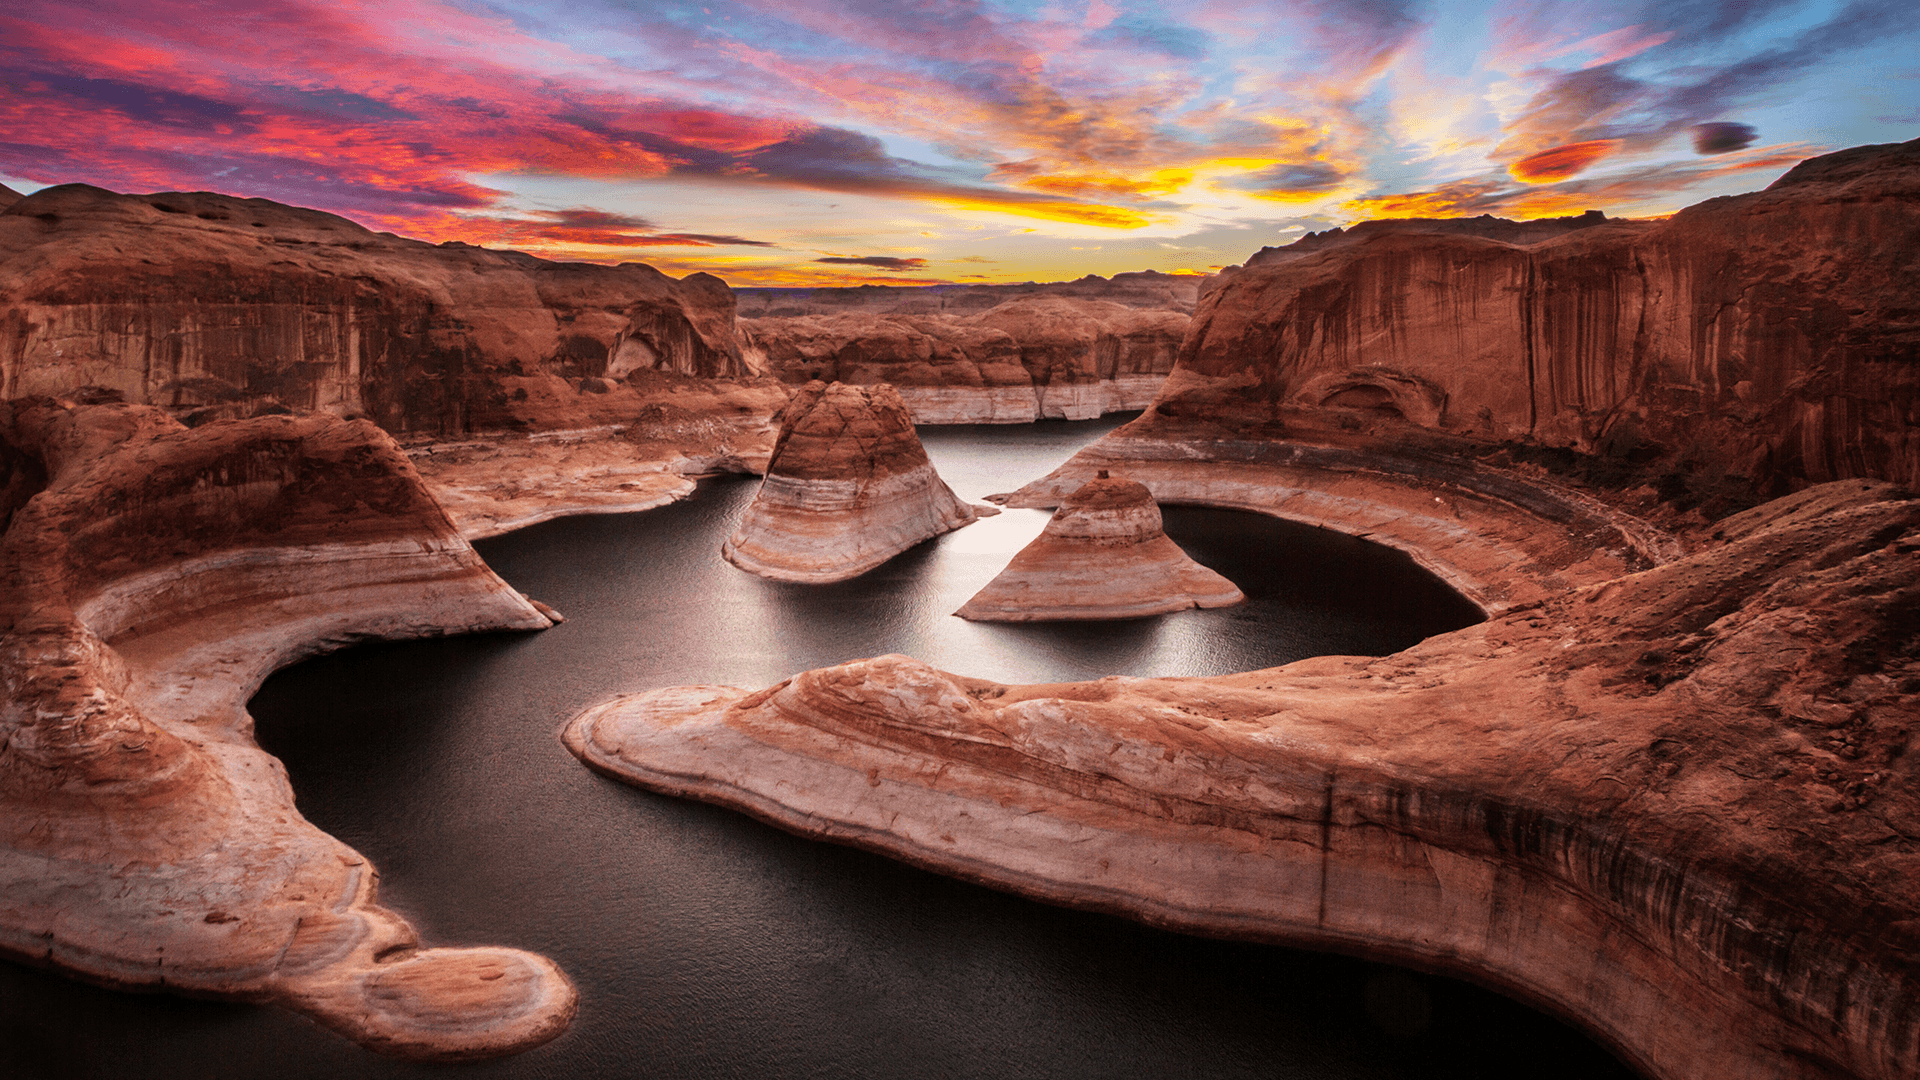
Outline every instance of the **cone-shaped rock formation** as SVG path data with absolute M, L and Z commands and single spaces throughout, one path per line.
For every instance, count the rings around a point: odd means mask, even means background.
M 1192 560 L 1163 531 L 1160 511 L 1147 487 L 1134 481 L 1109 477 L 1106 471 L 1082 486 L 1059 507 L 1039 537 L 1020 551 L 1002 572 L 955 613 L 974 621 L 1100 620 L 1140 617 L 1196 607 L 1222 607 L 1240 603 L 1245 597 L 1231 581 Z
M 917 437 L 906 407 L 891 385 L 855 386 L 813 382 L 800 389 L 783 412 L 780 431 L 764 482 L 721 553 L 737 567 L 776 580 L 812 584 L 839 582 L 870 570 L 917 543 L 972 522 L 979 516 L 940 480 Z

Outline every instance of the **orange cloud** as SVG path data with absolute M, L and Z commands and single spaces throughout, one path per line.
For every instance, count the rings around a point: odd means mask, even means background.
M 1654 165 L 1616 176 L 1590 180 L 1574 180 L 1550 188 L 1514 187 L 1499 180 L 1481 179 L 1457 181 L 1425 191 L 1349 200 L 1339 209 L 1355 219 L 1466 217 L 1491 214 L 1523 220 L 1580 213 L 1593 208 L 1613 212 L 1650 203 L 1657 204 L 1708 181 L 1743 172 L 1782 170 L 1823 151 L 1821 147 L 1794 143 L 1727 154 L 1710 164 Z
M 1596 162 L 1616 151 L 1619 145 L 1615 140 L 1590 140 L 1553 147 L 1534 153 L 1513 162 L 1508 166 L 1508 173 L 1515 179 L 1524 183 L 1537 184 L 1558 182 L 1579 174 Z

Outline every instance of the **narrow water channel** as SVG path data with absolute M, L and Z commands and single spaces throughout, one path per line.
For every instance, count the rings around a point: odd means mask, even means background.
M 1630 1078 L 1605 1050 L 1556 1020 L 1464 983 L 1340 957 L 1187 937 L 1113 918 L 1056 909 L 910 869 L 870 854 L 798 839 L 733 813 L 644 793 L 588 772 L 560 747 L 557 729 L 580 708 L 611 693 L 694 682 L 761 687 L 799 670 L 885 652 L 905 652 L 952 671 L 1013 681 L 1229 672 L 1327 653 L 1385 653 L 1474 620 L 1475 610 L 1397 553 L 1338 535 L 1244 513 L 1168 507 L 1168 533 L 1248 593 L 1246 606 L 1103 625 L 989 626 L 949 615 L 1042 526 L 1045 513 L 1015 510 L 920 547 L 856 581 L 823 588 L 768 583 L 722 563 L 717 547 L 753 492 L 752 480 L 714 479 L 681 504 L 646 513 L 555 521 L 477 545 L 509 582 L 570 616 L 552 631 L 358 647 L 277 673 L 251 703 L 262 745 L 287 762 L 302 813 L 380 867 L 385 901 L 411 918 L 429 944 L 507 944 L 553 956 L 581 988 L 580 1018 L 557 1042 L 514 1058 L 452 1067 L 414 1066 L 379 1058 L 280 1010 L 103 991 L 13 965 L 0 965 L 0 1077 L 617 1077 L 1126 1078 Z M 923 430 L 938 469 L 964 498 L 1014 489 L 1118 422 Z

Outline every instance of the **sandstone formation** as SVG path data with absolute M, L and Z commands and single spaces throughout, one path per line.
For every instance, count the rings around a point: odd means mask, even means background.
M 864 573 L 920 542 L 972 522 L 979 515 L 941 482 L 919 441 L 904 404 L 889 385 L 863 387 L 815 382 L 802 387 L 788 404 L 763 483 L 721 553 L 739 568 L 776 580 L 813 584 L 841 581 Z
M 465 539 L 493 536 L 566 514 L 634 512 L 679 500 L 693 493 L 697 476 L 721 472 L 765 473 L 778 429 L 773 420 L 788 399 L 786 389 L 769 381 L 708 380 L 655 373 L 631 377 L 628 384 L 645 403 L 618 422 L 589 428 L 478 436 L 460 440 L 408 439 L 407 450 L 427 486 Z
M 1012 423 L 1044 418 L 1084 419 L 1146 407 L 1173 365 L 1189 321 L 1183 312 L 1162 308 L 1141 310 L 1105 300 L 1047 297 L 1010 300 L 973 315 L 844 313 L 740 320 L 746 337 L 765 354 L 768 366 L 788 381 L 826 380 L 865 384 L 888 382 L 897 389 L 918 423 Z
M 0 210 L 0 399 L 38 393 L 163 405 L 189 421 L 294 409 L 370 418 L 390 432 L 452 435 L 495 430 L 574 429 L 624 421 L 644 404 L 622 382 L 634 372 L 657 371 L 704 377 L 744 377 L 758 374 L 735 338 L 733 293 L 720 279 L 702 273 L 677 281 L 641 264 L 606 266 L 549 262 L 521 253 L 416 241 L 370 231 L 340 217 L 261 200 L 200 193 L 125 195 L 73 183 L 41 190 Z
M 728 805 L 804 835 L 852 844 L 975 882 L 1193 932 L 1341 950 L 1468 976 L 1573 1017 L 1658 1080 L 1906 1078 L 1920 1071 L 1920 767 L 1907 747 L 1920 722 L 1920 503 L 1884 484 L 1851 481 L 1814 488 L 1723 521 L 1696 553 L 1640 572 L 1599 579 L 1386 658 L 1327 657 L 1236 676 L 1011 687 L 944 673 L 898 655 L 808 672 L 762 691 L 690 686 L 630 695 L 587 711 L 566 729 L 567 745 L 594 769 L 650 788 Z
M 739 316 L 752 318 L 859 313 L 878 315 L 973 314 L 1016 299 L 1058 299 L 1103 301 L 1140 309 L 1167 309 L 1192 314 L 1203 275 L 1171 274 L 1150 271 L 1118 273 L 1110 279 L 1091 274 L 1066 282 L 983 285 L 948 284 L 891 286 L 867 285 L 849 288 L 749 287 L 736 289 Z
M 22 198 L 21 194 L 0 183 L 0 210 L 4 210 Z
M 377 903 L 377 873 L 364 858 L 301 818 L 281 764 L 255 746 L 245 702 L 272 669 L 355 640 L 550 626 L 549 617 L 493 574 L 448 523 L 397 446 L 373 424 L 316 416 L 220 422 L 189 430 L 156 408 L 22 399 L 0 404 L 0 798 L 0 953 L 105 984 L 272 1003 L 304 1013 L 373 1049 L 405 1057 L 445 1060 L 508 1054 L 550 1040 L 569 1024 L 576 998 L 568 979 L 547 959 L 509 948 L 423 948 L 406 920 Z
M 972 621 L 1104 620 L 1139 617 L 1186 609 L 1229 606 L 1245 600 L 1240 590 L 1223 576 L 1193 561 L 1163 531 L 1160 511 L 1145 485 L 1101 473 L 1068 496 L 1037 538 L 1016 554 L 1007 567 L 955 613 Z
M 1658 222 L 1607 221 L 1537 242 L 1507 243 L 1452 222 L 1352 230 L 1341 238 L 1274 251 L 1216 279 L 1198 307 L 1179 365 L 1194 378 L 1160 400 L 1161 412 L 1259 423 L 1281 405 L 1307 405 L 1389 413 L 1428 427 L 1551 444 L 1630 463 L 1661 460 L 1683 478 L 1739 477 L 1774 495 L 1807 483 L 1861 475 L 1920 484 L 1920 325 L 1912 302 L 1920 281 L 1920 140 L 1898 145 L 1862 147 L 1803 162 L 1763 192 L 1709 200 Z

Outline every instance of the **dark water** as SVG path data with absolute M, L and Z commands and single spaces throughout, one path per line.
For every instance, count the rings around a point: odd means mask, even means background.
M 385 900 L 413 920 L 429 944 L 499 943 L 553 956 L 581 987 L 581 1015 L 561 1040 L 513 1059 L 444 1068 L 391 1063 L 279 1010 L 100 991 L 14 965 L 0 965 L 0 1077 L 702 1077 L 1206 1078 L 1630 1077 L 1611 1055 L 1559 1022 L 1464 983 L 1343 958 L 1174 935 L 1109 917 L 1064 911 L 936 877 L 861 852 L 800 840 L 726 811 L 651 795 L 590 774 L 558 744 L 557 729 L 580 708 L 610 693 L 697 681 L 760 687 L 798 670 L 896 650 L 953 671 L 1014 681 L 1238 671 L 1322 653 L 1390 651 L 1475 618 L 1474 610 L 1397 555 L 1353 540 L 1246 514 L 1169 507 L 1167 530 L 1195 556 L 1235 580 L 1251 598 L 1243 607 L 1094 626 L 979 626 L 948 615 L 1044 523 L 1044 513 L 1013 511 L 924 546 L 858 580 L 824 588 L 770 584 L 721 563 L 717 544 L 754 489 L 751 481 L 708 481 L 693 500 L 645 514 L 556 521 L 479 545 L 506 579 L 570 616 L 554 631 L 362 647 L 279 672 L 252 702 L 262 745 L 287 761 L 303 813 L 380 866 Z M 924 431 L 939 470 L 965 498 L 1013 489 L 1113 423 Z

